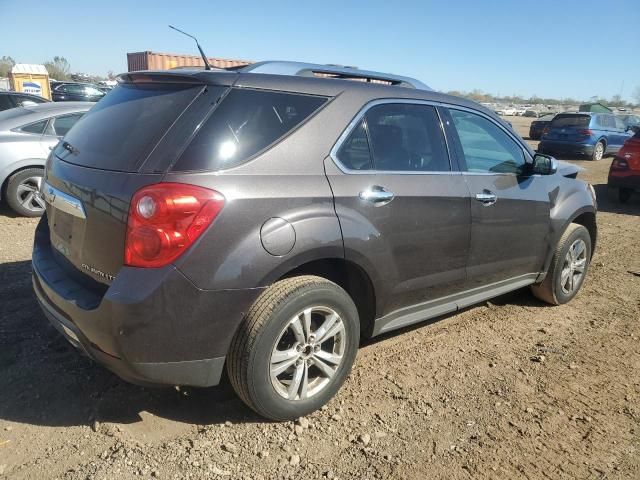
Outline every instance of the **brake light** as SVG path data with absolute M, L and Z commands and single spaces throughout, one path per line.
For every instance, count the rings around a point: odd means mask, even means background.
M 543 135 L 547 135 L 550 131 L 550 128 L 549 127 L 545 127 L 543 131 Z
M 629 167 L 628 162 L 624 159 L 617 157 L 615 157 L 612 163 L 611 168 L 615 170 L 627 170 Z
M 224 196 L 216 191 L 197 186 L 175 183 L 159 183 L 139 189 L 133 196 L 130 204 L 125 244 L 125 265 L 141 267 L 160 267 L 168 264 L 180 256 L 206 229 L 213 221 L 224 206 L 225 201 Z
M 593 133 L 593 131 L 589 129 L 582 129 L 578 131 L 578 134 L 586 136 L 591 136 Z

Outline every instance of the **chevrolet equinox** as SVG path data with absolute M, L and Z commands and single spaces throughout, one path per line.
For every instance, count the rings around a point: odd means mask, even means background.
M 350 372 L 361 337 L 368 338 L 454 311 L 528 285 L 540 300 L 556 305 L 571 301 L 583 284 L 596 243 L 596 201 L 592 186 L 576 178 L 577 168 L 531 150 L 506 122 L 475 102 L 435 92 L 415 79 L 343 67 L 284 62 L 261 62 L 236 71 L 208 70 L 145 71 L 120 75 L 119 85 L 94 106 L 50 153 L 41 190 L 47 208 L 36 230 L 33 254 L 33 286 L 46 317 L 77 348 L 128 381 L 146 385 L 217 385 L 225 369 L 233 387 L 247 405 L 263 416 L 277 420 L 295 419 L 319 408 L 334 396 Z

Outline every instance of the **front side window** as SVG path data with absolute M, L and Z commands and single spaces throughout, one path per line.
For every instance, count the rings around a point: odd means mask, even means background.
M 343 143 L 338 151 L 337 156 L 338 160 L 347 168 L 353 170 L 370 170 L 372 167 L 372 163 L 368 138 L 365 120 L 363 118 L 349 136 Z
M 613 117 L 614 119 L 615 124 L 615 128 L 619 129 L 620 130 L 625 130 L 626 128 L 624 121 L 617 117 Z
M 509 173 L 520 174 L 525 163 L 524 150 L 508 135 L 498 126 L 484 117 L 470 112 L 451 109 L 450 111 L 459 138 L 466 167 L 468 172 L 489 173 Z
M 205 170 L 214 171 L 234 167 L 247 161 L 256 154 L 275 143 L 299 125 L 323 105 L 328 98 L 301 94 L 244 89 L 232 89 L 201 127 L 174 167 L 173 171 L 194 171 Z
M 375 169 L 382 171 L 418 171 L 427 172 L 450 171 L 450 165 L 448 154 L 439 118 L 434 107 L 425 105 L 403 104 L 383 104 L 372 107 L 365 115 Z

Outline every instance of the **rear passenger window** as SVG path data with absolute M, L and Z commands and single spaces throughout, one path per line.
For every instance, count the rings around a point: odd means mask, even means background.
M 371 158 L 369 144 L 367 136 L 366 123 L 362 120 L 345 141 L 340 148 L 337 154 L 338 160 L 347 168 L 353 170 L 368 170 L 372 168 Z
M 617 117 L 613 117 L 615 124 L 615 128 L 619 129 L 620 130 L 624 130 L 626 129 L 626 125 L 625 124 L 621 119 Z
M 37 134 L 41 134 L 45 131 L 44 130 L 47 125 L 48 120 L 44 120 L 37 122 L 26 125 L 20 128 L 20 131 L 27 133 Z
M 434 107 L 423 105 L 401 104 L 384 104 L 375 106 L 368 110 L 365 116 L 369 133 L 375 169 L 381 171 L 450 171 L 450 165 L 445 142 L 439 118 Z
M 73 114 L 71 115 L 63 116 L 54 118 L 52 124 L 53 125 L 49 127 L 54 131 L 48 133 L 61 137 L 65 136 L 69 131 L 75 124 L 84 114 Z
M 174 171 L 219 170 L 242 164 L 254 155 L 273 144 L 300 124 L 327 101 L 325 97 L 267 91 L 243 89 L 232 89 L 217 108 L 205 122 L 173 168 Z

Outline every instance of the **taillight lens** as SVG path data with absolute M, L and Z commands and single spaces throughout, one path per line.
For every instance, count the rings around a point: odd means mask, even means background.
M 612 163 L 611 168 L 614 170 L 627 170 L 629 167 L 628 162 L 624 159 L 617 157 L 615 157 Z
M 197 186 L 177 183 L 160 183 L 141 188 L 133 195 L 129 210 L 125 246 L 125 265 L 140 267 L 160 267 L 168 264 L 181 255 L 206 229 L 213 221 L 224 206 L 225 200 L 223 195 L 216 191 Z
M 593 131 L 589 129 L 582 129 L 578 131 L 578 134 L 586 136 L 591 136 L 593 133 Z
M 550 128 L 549 127 L 545 127 L 543 131 L 543 135 L 547 135 L 550 131 Z

